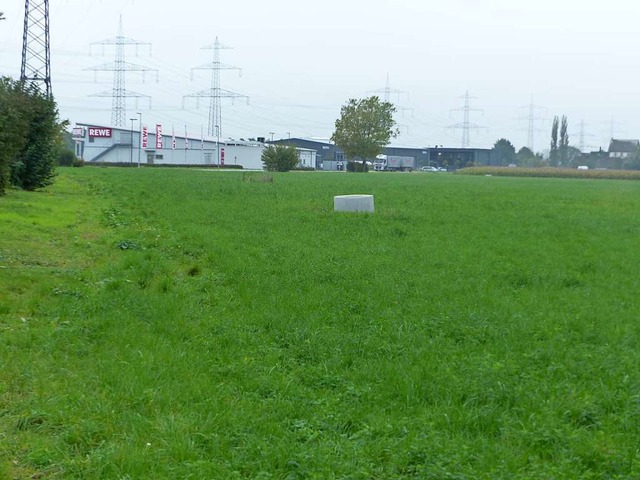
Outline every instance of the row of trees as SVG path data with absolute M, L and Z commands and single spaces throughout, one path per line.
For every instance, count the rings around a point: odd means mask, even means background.
M 560 122 L 557 116 L 554 117 L 552 125 L 551 142 L 549 156 L 549 165 L 554 167 L 563 166 L 569 166 L 569 147 L 568 122 L 567 117 L 563 115 Z M 560 132 L 560 137 L 558 140 L 558 129 Z
M 63 133 L 67 123 L 59 121 L 55 101 L 41 92 L 35 85 L 20 82 L 3 76 L 0 80 L 0 159 L 0 195 L 4 194 L 9 185 L 31 191 L 51 184 L 55 173 L 56 157 L 62 147 Z
M 522 147 L 518 152 L 509 140 L 502 138 L 495 142 L 493 147 L 497 164 L 502 166 L 515 165 L 522 167 L 536 167 L 553 166 L 576 167 L 584 162 L 582 153 L 579 149 L 568 144 L 568 137 L 561 136 L 561 143 L 557 146 L 556 150 L 551 149 L 549 158 L 545 158 L 541 153 L 535 153 L 527 147 Z
M 555 116 L 552 123 L 550 148 L 548 158 L 545 159 L 541 153 L 535 153 L 526 147 L 522 147 L 517 153 L 511 142 L 503 138 L 498 140 L 493 147 L 496 154 L 499 165 L 514 165 L 525 167 L 540 167 L 544 166 L 563 167 L 576 167 L 581 164 L 585 163 L 582 152 L 577 148 L 569 144 L 568 122 L 567 117 L 563 115 L 562 117 Z

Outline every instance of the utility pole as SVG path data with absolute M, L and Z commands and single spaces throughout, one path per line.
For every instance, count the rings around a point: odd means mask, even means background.
M 463 112 L 463 121 L 464 122 L 452 125 L 449 128 L 462 130 L 462 137 L 461 144 L 462 148 L 470 148 L 470 130 L 478 130 L 484 128 L 470 121 L 471 112 L 482 112 L 482 110 L 471 108 L 470 104 L 470 100 L 476 97 L 470 97 L 469 93 L 467 90 L 464 96 L 459 98 L 464 98 L 464 107 L 452 110 L 452 112 Z
M 87 69 L 96 72 L 101 71 L 110 71 L 114 72 L 113 91 L 105 91 L 91 96 L 97 97 L 110 97 L 113 99 L 112 106 L 112 117 L 111 122 L 112 126 L 121 127 L 125 127 L 126 115 L 126 98 L 136 98 L 136 108 L 138 98 L 145 98 L 149 99 L 149 109 L 151 106 L 151 97 L 135 92 L 126 90 L 125 85 L 125 73 L 128 71 L 137 71 L 143 73 L 143 82 L 145 72 L 150 71 L 156 71 L 156 80 L 158 80 L 158 69 L 151 69 L 138 65 L 125 62 L 125 51 L 127 46 L 135 45 L 136 49 L 141 45 L 150 46 L 149 43 L 140 42 L 123 36 L 123 24 L 121 15 L 117 37 L 94 43 L 91 45 L 115 46 L 115 60 L 116 61 Z
M 222 98 L 232 98 L 232 103 L 238 98 L 246 99 L 247 105 L 249 102 L 249 97 L 232 91 L 226 90 L 221 88 L 221 71 L 226 70 L 237 70 L 241 73 L 241 69 L 237 67 L 221 63 L 220 58 L 220 51 L 232 48 L 220 43 L 217 36 L 213 44 L 202 48 L 213 51 L 213 62 L 208 64 L 193 68 L 192 75 L 193 77 L 193 70 L 209 70 L 212 72 L 211 79 L 211 88 L 184 96 L 183 99 L 183 109 L 184 107 L 184 98 L 196 98 L 196 104 L 198 108 L 200 98 L 210 98 L 208 133 L 211 137 L 217 132 L 217 136 L 222 136 Z
M 52 97 L 50 53 L 49 4 L 49 0 L 33 1 L 25 0 L 25 9 L 21 71 L 20 82 L 36 84 L 47 97 Z

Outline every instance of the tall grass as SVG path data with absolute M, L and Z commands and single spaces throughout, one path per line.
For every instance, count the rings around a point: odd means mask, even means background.
M 0 204 L 0 433 L 0 477 L 103 479 L 200 478 L 639 478 L 640 375 L 637 243 L 640 230 L 640 185 L 632 182 L 421 175 L 273 174 L 272 181 L 248 181 L 245 173 L 170 170 L 65 169 L 56 185 L 37 195 L 14 192 Z M 375 194 L 376 214 L 334 214 L 332 196 L 351 193 Z

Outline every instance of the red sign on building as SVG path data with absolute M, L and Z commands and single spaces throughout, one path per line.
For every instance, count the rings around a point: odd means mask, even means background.
M 221 166 L 224 166 L 225 164 L 225 149 L 223 148 L 221 148 L 220 153 L 220 162 Z
M 91 127 L 88 129 L 88 133 L 89 137 L 96 138 L 111 138 L 112 136 L 112 129 L 110 128 Z
M 142 138 L 141 147 L 144 149 L 148 148 L 148 128 L 147 126 L 143 126 L 142 133 Z
M 156 126 L 156 149 L 158 150 L 162 150 L 163 148 L 162 129 L 162 125 L 158 124 Z

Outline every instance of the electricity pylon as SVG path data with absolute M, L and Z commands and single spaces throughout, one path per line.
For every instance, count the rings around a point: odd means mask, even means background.
M 25 0 L 25 9 L 21 71 L 20 78 L 22 82 L 36 84 L 48 97 L 52 97 L 51 76 L 50 51 L 49 10 L 49 0 L 35 1 Z
M 249 97 L 232 91 L 226 90 L 221 88 L 221 72 L 224 70 L 235 70 L 239 71 L 241 76 L 241 69 L 237 67 L 221 63 L 220 58 L 220 50 L 232 48 L 220 43 L 218 37 L 216 37 L 214 44 L 202 48 L 213 51 L 213 62 L 192 69 L 192 75 L 194 70 L 209 70 L 212 72 L 211 79 L 211 88 L 187 95 L 183 96 L 183 109 L 185 98 L 196 98 L 196 104 L 198 107 L 200 98 L 210 98 L 208 130 L 208 135 L 211 136 L 217 135 L 218 138 L 222 137 L 222 98 L 231 98 L 233 103 L 238 98 L 242 98 L 249 102 Z
M 470 116 L 471 112 L 481 112 L 481 110 L 471 108 L 470 103 L 471 98 L 467 90 L 462 98 L 465 100 L 464 107 L 452 110 L 452 112 L 463 112 L 463 121 L 464 122 L 452 125 L 449 128 L 462 130 L 462 139 L 461 144 L 462 148 L 469 148 L 470 144 L 470 129 L 478 130 L 484 128 L 474 123 L 470 122 Z
M 150 96 L 127 90 L 125 89 L 125 72 L 130 71 L 134 71 L 143 72 L 143 78 L 146 71 L 155 71 L 157 76 L 159 72 L 155 69 L 151 69 L 138 65 L 125 62 L 125 54 L 126 46 L 134 45 L 137 47 L 141 45 L 145 45 L 150 47 L 150 43 L 140 42 L 130 38 L 124 37 L 123 32 L 122 16 L 120 20 L 118 35 L 114 38 L 109 39 L 94 43 L 91 45 L 115 46 L 115 51 L 116 57 L 114 62 L 105 64 L 96 67 L 88 68 L 94 72 L 103 71 L 110 71 L 114 72 L 113 90 L 91 95 L 95 97 L 112 97 L 112 125 L 118 127 L 126 127 L 126 98 L 148 98 L 150 106 L 151 103 Z

